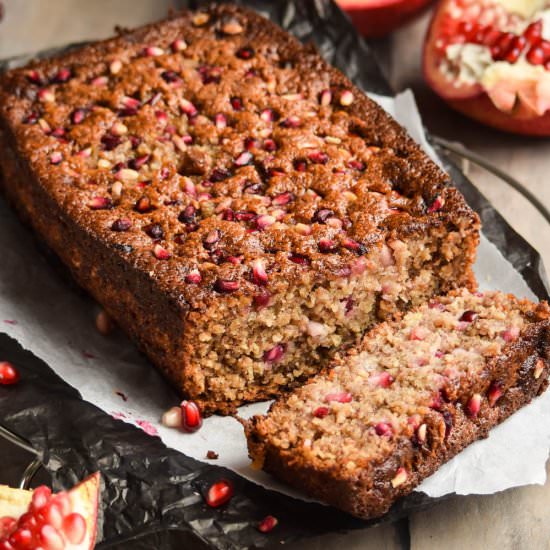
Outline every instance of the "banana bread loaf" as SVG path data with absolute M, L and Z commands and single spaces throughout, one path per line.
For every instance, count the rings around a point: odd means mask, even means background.
M 165 21 L 6 73 L 0 81 L 0 160 L 4 192 L 20 213 L 72 271 L 77 281 L 95 298 L 183 394 L 199 402 L 205 412 L 230 412 L 240 403 L 271 397 L 302 382 L 325 366 L 336 348 L 350 344 L 375 322 L 453 288 L 475 284 L 471 269 L 478 240 L 478 219 L 449 180 L 389 116 L 314 52 L 259 15 L 225 4 L 198 12 L 182 12 Z
M 247 426 L 250 455 L 259 466 L 312 495 L 359 517 L 367 519 L 383 515 L 396 499 L 408 493 L 441 465 L 475 440 L 487 436 L 489 430 L 546 389 L 550 360 L 550 310 L 545 302 L 537 305 L 500 293 L 471 294 L 464 290 L 433 301 L 406 314 L 402 320 L 384 323 L 374 329 L 345 357 L 335 360 L 333 367 L 273 405 L 266 416 L 254 417 Z

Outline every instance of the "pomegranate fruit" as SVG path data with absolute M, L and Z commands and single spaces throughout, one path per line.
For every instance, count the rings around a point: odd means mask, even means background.
M 442 0 L 436 9 L 424 45 L 423 65 L 425 77 L 430 87 L 454 109 L 478 121 L 503 131 L 536 136 L 550 136 L 550 0 Z
M 36 549 L 47 550 L 92 550 L 95 544 L 100 478 L 100 473 L 96 472 L 69 491 L 52 494 L 48 487 L 42 486 L 30 491 L 0 486 L 0 550 Z
M 338 4 L 348 13 L 357 29 L 364 35 L 370 37 L 380 37 L 387 34 L 410 19 L 423 8 L 430 4 L 431 0 L 338 0 Z

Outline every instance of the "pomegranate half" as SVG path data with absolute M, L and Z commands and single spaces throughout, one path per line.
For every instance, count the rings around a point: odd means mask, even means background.
M 23 490 L 0 486 L 0 550 L 40 549 L 45 550 L 90 550 L 94 548 L 96 536 L 100 480 L 100 473 L 96 472 L 69 491 L 52 494 L 48 487 L 41 486 L 32 491 Z
M 348 13 L 357 29 L 364 35 L 370 37 L 379 37 L 384 36 L 410 19 L 423 8 L 430 4 L 432 0 L 337 0 L 342 9 Z
M 535 136 L 550 136 L 550 0 L 443 0 L 437 6 L 424 44 L 423 65 L 425 78 L 432 89 L 454 109 L 482 123 L 504 131 Z

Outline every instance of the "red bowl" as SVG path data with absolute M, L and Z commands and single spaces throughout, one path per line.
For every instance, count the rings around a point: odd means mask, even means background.
M 348 13 L 357 29 L 364 35 L 370 37 L 380 37 L 387 34 L 405 22 L 409 20 L 421 10 L 431 3 L 432 0 L 337 0 L 338 4 Z

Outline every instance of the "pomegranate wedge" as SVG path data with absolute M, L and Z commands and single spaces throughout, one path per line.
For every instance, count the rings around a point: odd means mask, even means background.
M 550 132 L 550 0 L 444 0 L 437 6 L 425 41 L 423 62 L 425 78 L 434 91 L 456 110 L 487 125 L 506 131 L 529 135 L 548 136 Z

